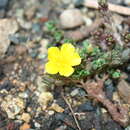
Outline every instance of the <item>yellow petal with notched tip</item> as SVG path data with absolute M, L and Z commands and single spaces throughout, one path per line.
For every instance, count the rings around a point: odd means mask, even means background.
M 76 54 L 74 46 L 72 44 L 66 43 L 62 45 L 62 47 L 61 47 L 61 54 L 63 58 L 65 63 L 66 62 L 66 64 L 68 64 L 68 65 L 75 65 L 76 64 L 76 65 L 79 64 L 79 60 L 77 55 L 75 55 Z M 76 58 L 76 59 L 73 59 L 73 58 Z M 78 62 L 76 63 L 76 61 Z M 72 64 L 71 62 L 73 62 Z M 77 59 L 77 60 L 76 60 Z
M 74 69 L 70 66 L 67 65 L 67 66 L 60 67 L 59 74 L 62 76 L 69 77 L 71 74 L 72 76 L 72 74 L 74 71 Z
M 72 44 L 66 43 L 62 45 L 61 48 L 61 52 L 65 54 L 67 56 L 73 54 L 75 52 L 75 48 Z
M 52 74 L 57 74 L 58 72 L 58 68 L 56 64 L 57 63 L 55 63 L 51 61 L 47 62 L 45 65 L 45 69 L 47 73 Z
M 75 66 L 80 64 L 81 63 L 81 59 L 78 53 L 76 51 L 71 58 L 70 62 L 72 66 Z

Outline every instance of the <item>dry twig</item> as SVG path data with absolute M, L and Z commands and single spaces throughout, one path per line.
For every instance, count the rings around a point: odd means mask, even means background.
M 81 130 L 81 128 L 76 117 L 75 116 L 75 115 L 71 106 L 67 99 L 65 97 L 62 91 L 62 96 L 64 100 L 68 106 L 72 114 L 74 119 L 77 126 L 78 130 Z
M 109 10 L 113 12 L 120 13 L 118 14 L 126 15 L 130 16 L 130 8 L 124 7 L 119 5 L 111 4 L 113 3 L 108 3 Z M 98 8 L 98 3 L 94 0 L 85 0 L 84 2 L 84 6 L 91 8 L 99 9 Z

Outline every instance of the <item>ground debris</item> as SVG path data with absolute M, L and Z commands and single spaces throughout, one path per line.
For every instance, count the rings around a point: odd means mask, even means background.
M 125 7 L 118 5 L 110 3 L 108 4 L 109 8 L 110 11 L 118 13 L 124 15 L 128 15 L 129 17 L 130 13 L 130 9 L 127 7 Z M 97 1 L 93 0 L 90 1 L 86 0 L 84 2 L 84 5 L 87 7 L 98 9 L 98 5 Z
M 98 78 L 97 82 L 92 81 L 88 81 L 84 84 L 84 88 L 90 97 L 91 97 L 102 103 L 107 109 L 111 115 L 113 119 L 114 120 L 119 123 L 121 124 L 119 125 L 126 126 L 127 126 L 129 121 L 128 112 L 128 108 L 124 107 L 126 106 L 116 105 L 114 104 L 108 99 L 107 98 L 104 91 L 103 92 L 104 81 L 106 78 L 102 79 L 103 80 L 99 79 Z
M 23 111 L 24 107 L 25 109 L 25 104 L 23 100 L 21 98 L 17 98 L 13 97 L 10 95 L 9 95 L 6 97 L 5 98 L 2 103 L 1 105 L 2 109 L 6 111 L 8 115 L 9 118 L 14 119 L 16 115 L 22 111 Z

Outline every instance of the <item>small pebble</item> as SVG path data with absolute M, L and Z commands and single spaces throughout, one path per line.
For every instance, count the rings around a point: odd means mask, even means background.
M 19 97 L 27 99 L 25 98 L 28 98 L 28 94 L 25 92 L 21 92 L 23 93 L 19 93 Z
M 92 19 L 88 18 L 89 17 L 84 16 L 84 19 L 86 26 L 90 26 L 92 23 L 93 22 Z
M 17 46 L 16 47 L 16 53 L 19 55 L 25 54 L 27 52 L 27 48 L 25 46 L 19 45 Z
M 65 10 L 60 16 L 60 22 L 63 28 L 72 28 L 77 27 L 83 24 L 84 22 L 83 17 L 80 11 L 81 10 L 75 9 L 67 9 L 69 10 Z
M 95 13 L 93 11 L 89 11 L 87 14 L 88 17 L 92 19 L 93 18 L 95 18 Z
M 67 114 L 61 113 L 57 113 L 55 116 L 56 120 L 62 120 L 63 121 L 65 119 L 66 115 Z
M 73 97 L 79 94 L 79 88 L 75 89 L 69 94 Z
M 41 105 L 43 110 L 45 110 L 49 102 L 53 100 L 53 95 L 49 92 L 42 92 L 39 97 L 38 101 Z
M 51 110 L 49 110 L 48 113 L 49 115 L 53 115 L 55 112 Z
M 112 80 L 110 80 L 110 79 L 106 81 L 105 84 L 106 96 L 110 99 L 112 99 L 112 96 L 115 89 L 113 85 Z
M 0 57 L 3 57 L 8 48 L 10 44 L 9 35 L 13 35 L 19 28 L 17 21 L 14 19 L 0 19 Z
M 54 103 L 47 109 L 53 110 L 60 113 L 64 112 L 64 109 L 62 107 L 55 103 Z
M 34 124 L 36 128 L 40 128 L 42 126 L 37 122 L 34 123 Z
M 30 126 L 29 124 L 25 123 L 21 126 L 20 125 L 20 130 L 29 130 Z
M 26 121 L 24 122 L 29 123 L 31 119 L 31 115 L 30 117 L 29 113 L 23 113 L 21 117 L 21 120 Z
M 101 108 L 101 112 L 103 113 L 107 113 L 107 110 L 105 108 Z
M 22 111 L 25 107 L 25 104 L 23 99 L 16 97 L 18 98 L 14 98 L 12 95 L 8 95 L 7 97 L 6 95 L 5 101 L 4 99 L 1 105 L 2 109 L 4 109 L 6 111 L 9 118 L 14 119 L 16 115 Z
M 83 112 L 94 111 L 95 109 L 91 102 L 89 101 L 85 102 L 87 103 L 82 104 L 78 107 L 78 111 Z

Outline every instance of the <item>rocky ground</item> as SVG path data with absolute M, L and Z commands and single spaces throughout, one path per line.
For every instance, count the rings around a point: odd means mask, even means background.
M 98 20 L 99 14 L 98 10 L 89 8 L 83 5 L 83 0 L 17 0 L 0 0 L 0 130 L 72 130 L 79 130 L 73 114 L 74 114 L 78 121 L 81 130 L 130 130 L 130 123 L 123 127 L 112 119 L 108 111 L 101 103 L 91 100 L 85 90 L 77 85 L 66 85 L 63 87 L 64 93 L 63 97 L 61 88 L 59 84 L 57 86 L 53 84 L 53 80 L 48 82 L 48 77 L 44 77 L 44 65 L 46 61 L 47 53 L 47 48 L 52 42 L 57 41 L 53 44 L 58 44 L 61 35 L 56 35 L 55 40 L 47 31 L 46 22 L 50 20 L 56 21 L 57 25 L 63 32 L 66 38 L 70 38 L 75 39 L 79 45 L 83 39 L 91 39 L 90 33 L 100 26 L 100 21 Z M 117 79 L 108 78 L 104 84 L 104 90 L 108 99 L 109 99 L 114 103 L 120 103 L 129 108 L 128 116 L 130 117 L 130 62 L 120 67 L 120 70 L 123 78 Z M 113 13 L 112 17 L 119 31 L 129 30 L 128 29 L 130 25 L 129 17 L 115 13 Z M 109 0 L 111 3 L 129 8 L 130 4 L 130 0 Z M 73 112 L 69 109 L 72 108 Z M 123 57 L 129 57 L 127 55 Z

